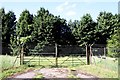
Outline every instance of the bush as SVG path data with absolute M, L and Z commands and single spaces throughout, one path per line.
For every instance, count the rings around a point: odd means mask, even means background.
M 120 55 L 120 29 L 119 29 L 115 31 L 113 35 L 111 35 L 111 38 L 106 42 L 108 42 L 107 46 L 109 47 L 108 50 L 108 56 L 115 57 L 119 57 Z

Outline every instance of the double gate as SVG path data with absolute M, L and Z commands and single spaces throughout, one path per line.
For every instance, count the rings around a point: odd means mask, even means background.
M 85 65 L 86 63 L 86 49 L 85 47 L 75 46 L 60 45 L 57 45 L 53 46 L 46 46 L 42 49 L 44 50 L 39 53 L 36 51 L 30 53 L 32 53 L 31 56 L 24 56 L 24 60 L 23 63 L 31 66 L 39 65 L 44 66 L 70 66 Z

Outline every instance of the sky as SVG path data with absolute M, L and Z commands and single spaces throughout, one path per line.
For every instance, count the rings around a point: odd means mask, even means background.
M 44 7 L 45 9 L 50 10 L 48 11 L 56 16 L 59 16 L 60 14 L 60 17 L 66 19 L 68 22 L 71 18 L 72 22 L 74 20 L 80 20 L 82 16 L 86 14 L 87 13 L 91 14 L 92 17 L 95 22 L 97 18 L 97 16 L 100 14 L 98 13 L 102 11 L 111 12 L 113 14 L 117 14 L 118 12 L 118 1 L 120 0 L 86 0 L 82 1 L 78 0 L 38 0 L 40 1 L 36 0 L 28 0 L 30 1 L 26 0 L 0 0 L 0 7 L 3 8 L 1 7 L 5 8 L 5 11 L 6 13 L 11 10 L 12 11 L 15 13 L 17 19 L 17 21 L 22 11 L 26 9 L 30 11 L 30 13 L 35 15 L 40 8 L 40 7 Z

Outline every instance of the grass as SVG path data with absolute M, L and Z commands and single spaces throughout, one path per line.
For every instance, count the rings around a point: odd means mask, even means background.
M 93 64 L 96 66 L 100 67 L 114 71 L 116 71 L 117 73 L 118 69 L 118 60 L 115 60 L 115 58 L 111 58 L 107 57 L 106 59 L 102 59 L 95 57 L 94 60 L 95 58 L 95 62 L 93 59 Z
M 67 56 L 65 57 L 60 57 L 58 58 L 58 62 L 59 66 L 57 67 L 64 67 L 68 68 L 72 70 L 80 70 L 93 75 L 97 76 L 101 78 L 117 78 L 118 76 L 118 61 L 114 61 L 114 59 L 110 58 L 105 59 L 95 58 L 94 64 L 90 65 L 83 64 L 86 63 L 85 57 L 79 57 L 79 59 L 76 57 L 71 57 L 73 56 L 69 57 Z M 0 78 L 5 78 L 12 75 L 16 73 L 21 73 L 27 70 L 31 69 L 35 69 L 47 67 L 47 68 L 49 67 L 50 68 L 55 67 L 55 58 L 53 57 L 37 57 L 39 56 L 32 58 L 34 57 L 30 56 L 25 57 L 25 59 L 27 66 L 26 65 L 24 66 L 20 66 L 19 63 L 20 62 L 18 58 L 17 61 L 14 66 L 19 68 L 12 68 L 13 64 L 16 58 L 16 56 L 6 56 L 8 55 L 2 56 L 1 54 L 0 58 L 2 62 L 1 61 L 0 65 L 2 65 L 0 69 L 1 73 L 0 71 Z M 43 76 L 41 74 L 37 74 L 35 78 L 42 78 Z M 68 77 L 69 78 L 74 77 L 75 79 L 75 76 L 70 74 Z M 6 69 L 7 67 L 12 69 L 2 71 L 2 69 Z M 29 59 L 32 59 L 30 62 Z M 40 59 L 40 63 L 39 61 Z M 68 61 L 65 61 L 66 60 Z
M 42 74 L 40 73 L 36 73 L 36 76 L 33 78 L 39 78 L 40 79 L 44 78 Z
M 90 65 L 82 65 L 81 67 L 81 65 L 70 67 L 71 70 L 77 70 L 75 69 L 80 70 L 87 73 L 92 74 L 101 78 L 118 78 L 118 60 L 115 60 L 115 58 L 111 58 L 107 57 L 106 59 L 103 59 L 95 57 L 94 60 L 95 58 L 95 62 L 93 61 L 94 62 Z
M 55 65 L 55 57 L 34 57 L 34 58 L 30 56 L 26 56 L 28 57 L 25 57 L 25 63 L 28 65 L 39 65 L 46 66 Z M 72 66 L 74 66 L 86 64 L 85 56 L 84 58 L 80 57 L 82 58 L 73 57 L 69 57 L 67 56 L 65 57 L 59 57 L 58 60 L 58 65 L 61 66 L 67 67 Z M 30 60 L 31 58 L 32 60 Z M 32 58 L 33 58 L 34 59 L 32 59 Z
M 118 72 L 112 71 L 113 70 L 105 69 L 105 68 L 93 65 L 85 65 L 81 66 L 73 67 L 77 70 L 79 70 L 84 72 L 90 74 L 97 76 L 101 78 L 118 78 Z
M 16 58 L 16 56 L 12 56 L 4 55 L 0 55 L 0 59 L 1 63 L 0 62 L 1 67 L 0 65 L 0 70 L 7 69 L 13 67 L 13 64 L 15 68 L 16 67 L 20 66 L 20 61 L 18 57 L 16 61 L 16 63 L 15 61 Z M 15 63 L 15 64 L 14 65 L 14 61 Z
M 1 74 L 0 79 L 6 78 L 10 76 L 11 76 L 16 73 L 19 74 L 25 72 L 29 70 L 33 69 L 35 68 L 31 67 L 24 66 L 23 65 L 16 68 L 14 68 L 7 70 L 1 72 L 3 73 L 0 73 Z

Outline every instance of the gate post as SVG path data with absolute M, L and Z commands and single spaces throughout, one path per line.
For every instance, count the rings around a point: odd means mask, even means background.
M 24 49 L 23 45 L 22 45 L 20 57 L 20 65 L 23 65 L 24 63 Z
M 58 66 L 58 54 L 57 43 L 55 43 L 55 64 L 57 68 Z
M 87 65 L 90 65 L 90 46 L 88 45 L 86 45 L 86 55 L 87 61 Z
M 90 64 L 92 64 L 92 55 L 93 57 L 92 52 L 92 45 L 90 45 Z

